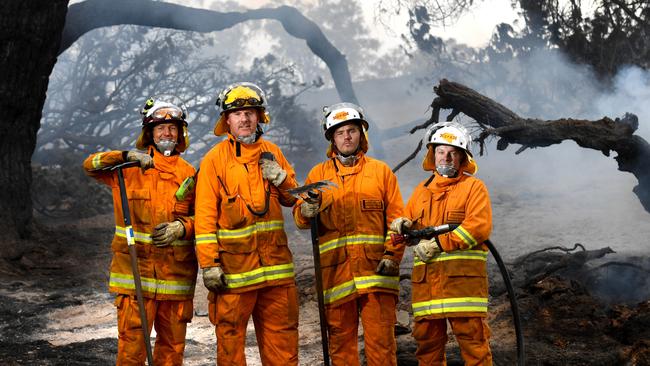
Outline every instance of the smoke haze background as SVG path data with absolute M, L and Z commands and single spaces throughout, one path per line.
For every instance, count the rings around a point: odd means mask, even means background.
M 330 41 L 346 55 L 358 99 L 372 121 L 384 131 L 384 141 L 371 141 L 371 145 L 381 144 L 386 152 L 385 160 L 392 168 L 412 152 L 424 131 L 408 136 L 408 131 L 413 125 L 429 118 L 431 101 L 435 97 L 432 88 L 442 78 L 462 83 L 504 105 L 522 117 L 543 119 L 574 118 L 595 120 L 607 116 L 614 119 L 629 111 L 639 117 L 638 135 L 650 141 L 650 111 L 647 102 L 650 96 L 650 76 L 647 71 L 632 67 L 624 69 L 615 77 L 613 85 L 601 85 L 588 67 L 572 64 L 557 50 L 538 50 L 525 56 L 504 60 L 476 60 L 460 41 L 451 40 L 460 29 L 465 31 L 460 39 L 471 45 L 483 45 L 489 37 L 468 37 L 468 26 L 451 25 L 437 33 L 447 41 L 448 49 L 469 53 L 471 62 L 463 63 L 418 53 L 409 59 L 399 48 L 399 30 L 393 30 L 393 38 L 376 38 L 378 33 L 386 37 L 392 33 L 374 21 L 366 3 L 362 6 L 352 2 L 294 1 L 284 3 L 296 6 L 308 17 L 318 23 Z M 615 250 L 647 253 L 650 235 L 650 215 L 645 211 L 632 191 L 637 182 L 632 174 L 618 171 L 614 156 L 606 157 L 599 151 L 585 149 L 570 141 L 544 148 L 528 149 L 515 156 L 518 146 L 510 146 L 504 151 L 497 151 L 495 141 L 490 141 L 484 156 L 478 156 L 478 147 L 472 147 L 479 166 L 478 177 L 484 180 L 491 194 L 494 212 L 494 240 L 506 256 L 514 256 L 528 250 L 557 245 L 572 247 L 577 241 L 592 249 L 609 246 Z M 305 131 L 320 130 L 319 122 L 321 106 L 339 101 L 328 70 L 307 48 L 304 41 L 289 36 L 276 21 L 263 20 L 246 22 L 220 32 L 205 34 L 215 40 L 211 47 L 198 50 L 186 58 L 227 58 L 226 63 L 235 71 L 248 70 L 252 64 L 252 56 L 261 56 L 269 52 L 278 58 L 279 64 L 294 65 L 300 80 L 308 82 L 318 76 L 326 82 L 323 88 L 307 90 L 297 101 L 313 113 L 313 118 L 303 122 Z M 408 200 L 415 185 L 426 178 L 428 173 L 421 169 L 422 152 L 397 174 L 404 199 Z M 516 12 L 505 13 L 491 1 L 482 3 L 457 23 L 468 24 L 477 18 L 511 22 Z M 223 12 L 244 10 L 245 6 L 237 2 L 194 1 L 181 3 L 187 6 L 203 7 Z M 245 5 L 277 7 L 281 4 L 261 1 Z M 200 116 L 204 120 L 216 120 L 217 112 L 214 108 L 209 116 Z M 58 62 L 53 73 L 61 72 L 66 63 Z M 473 121 L 461 115 L 458 120 L 469 126 Z M 218 138 L 206 137 L 207 142 L 217 143 Z M 277 112 L 271 104 L 271 115 Z M 214 90 L 211 99 L 220 91 Z M 324 159 L 324 151 L 317 156 Z M 500 13 L 505 19 L 494 16 Z

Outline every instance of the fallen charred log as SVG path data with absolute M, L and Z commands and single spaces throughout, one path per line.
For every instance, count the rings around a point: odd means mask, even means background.
M 638 117 L 627 112 L 622 118 L 611 119 L 607 117 L 594 121 L 565 118 L 547 121 L 521 117 L 506 107 L 462 84 L 443 79 L 433 89 L 438 96 L 433 100 L 431 117 L 426 122 L 411 129 L 410 134 L 438 122 L 441 109 L 451 109 L 451 113 L 447 116 L 447 121 L 451 121 L 458 115 L 462 113 L 474 119 L 482 131 L 478 139 L 482 156 L 486 139 L 491 136 L 498 136 L 497 149 L 504 150 L 511 144 L 523 145 L 516 151 L 516 155 L 529 148 L 544 147 L 560 143 L 565 140 L 574 140 L 579 146 L 601 151 L 607 157 L 611 151 L 615 151 L 619 170 L 634 174 L 640 184 L 632 189 L 639 199 L 646 211 L 650 212 L 650 169 L 650 143 L 633 133 L 638 129 Z M 392 170 L 396 171 L 409 161 L 413 159 L 422 146 L 420 143 L 415 151 Z

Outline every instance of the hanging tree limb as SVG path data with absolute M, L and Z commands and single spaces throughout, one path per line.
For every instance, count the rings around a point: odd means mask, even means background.
M 582 147 L 598 150 L 608 157 L 611 150 L 617 153 L 616 160 L 620 171 L 630 172 L 637 178 L 639 183 L 633 190 L 646 211 L 650 212 L 650 148 L 650 143 L 633 133 L 638 129 L 638 119 L 635 115 L 627 113 L 621 118 L 612 119 L 605 117 L 595 121 L 564 118 L 556 120 L 543 120 L 521 117 L 501 104 L 461 84 L 442 79 L 438 85 L 433 88 L 437 96 L 432 103 L 432 117 L 425 123 L 411 130 L 411 134 L 417 130 L 438 122 L 439 109 L 451 109 L 450 119 L 461 113 L 473 118 L 478 124 L 482 131 L 478 138 L 482 156 L 485 140 L 490 136 L 498 136 L 497 149 L 504 150 L 512 143 L 522 145 L 517 154 L 528 148 L 544 147 L 560 143 L 565 140 L 572 140 Z M 415 156 L 411 156 L 400 164 L 399 168 Z

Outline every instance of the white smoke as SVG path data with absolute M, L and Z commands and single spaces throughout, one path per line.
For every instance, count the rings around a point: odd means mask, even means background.
M 650 141 L 650 72 L 635 66 L 623 68 L 614 79 L 612 91 L 601 95 L 594 100 L 594 109 L 599 115 L 613 116 L 620 117 L 626 112 L 634 113 L 639 119 L 639 128 L 636 134 Z

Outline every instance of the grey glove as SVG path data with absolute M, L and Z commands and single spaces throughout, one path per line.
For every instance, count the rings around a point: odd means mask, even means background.
M 320 208 L 320 204 L 318 201 L 314 203 L 310 203 L 306 201 L 301 204 L 300 208 L 302 216 L 307 218 L 311 218 L 316 217 L 319 212 Z
M 176 220 L 175 221 L 162 223 L 156 226 L 153 231 L 152 236 L 153 244 L 158 247 L 164 247 L 170 245 L 174 241 L 178 239 L 183 237 L 185 233 L 184 225 L 180 221 Z
M 421 239 L 418 243 L 414 248 L 414 254 L 422 261 L 427 261 L 438 255 L 441 251 L 439 246 L 435 237 L 431 239 Z
M 155 166 L 152 158 L 149 154 L 136 151 L 132 150 L 127 153 L 127 161 L 138 161 L 143 172 L 144 171 Z
M 226 278 L 224 272 L 220 266 L 216 266 L 203 269 L 203 279 L 204 285 L 207 289 L 211 291 L 216 292 L 227 289 Z
M 409 229 L 412 225 L 412 221 L 409 219 L 405 217 L 399 217 L 395 219 L 394 219 L 390 225 L 389 229 L 399 234 L 402 234 L 403 228 Z
M 376 269 L 376 273 L 387 276 L 395 276 L 399 275 L 399 264 L 392 260 L 387 258 L 383 258 L 380 262 Z
M 280 185 L 285 179 L 287 175 L 286 171 L 274 160 L 260 159 L 260 164 L 262 171 L 262 177 L 272 183 L 276 187 Z

